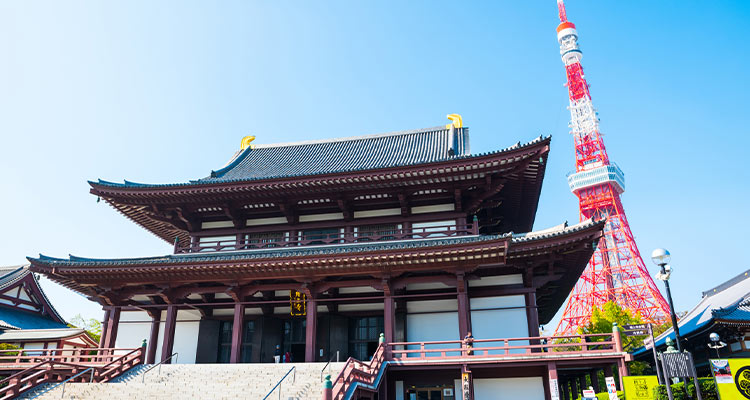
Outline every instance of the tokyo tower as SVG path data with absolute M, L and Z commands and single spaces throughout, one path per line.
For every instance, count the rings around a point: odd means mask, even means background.
M 624 190 L 624 173 L 615 163 L 610 163 L 599 128 L 599 120 L 591 99 L 589 87 L 584 75 L 581 63 L 582 54 L 577 43 L 578 35 L 574 24 L 568 21 L 563 0 L 557 0 L 560 22 L 557 31 L 561 57 L 565 66 L 571 116 L 570 127 L 574 139 L 576 171 L 567 177 L 571 190 L 579 199 L 579 220 L 607 218 L 604 234 L 583 274 L 570 295 L 561 320 L 554 334 L 574 334 L 580 326 L 587 324 L 591 317 L 593 306 L 599 307 L 610 300 L 633 312 L 640 314 L 644 321 L 662 323 L 669 315 L 669 308 L 648 272 L 636 245 L 619 196 Z

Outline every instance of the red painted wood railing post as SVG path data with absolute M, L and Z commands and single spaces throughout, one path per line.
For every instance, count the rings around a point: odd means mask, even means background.
M 619 352 L 623 351 L 620 333 L 619 327 L 618 327 L 617 323 L 613 323 L 612 334 L 614 343 L 615 351 Z
M 325 379 L 323 386 L 322 400 L 332 400 L 332 391 L 333 385 L 331 381 L 331 376 L 326 374 Z

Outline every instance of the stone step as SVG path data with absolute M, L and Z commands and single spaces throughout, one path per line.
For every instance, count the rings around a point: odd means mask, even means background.
M 113 400 L 137 398 L 139 400 L 183 400 L 195 398 L 208 399 L 235 399 L 239 398 L 262 399 L 291 368 L 295 366 L 295 371 L 281 383 L 281 398 L 291 400 L 320 399 L 322 385 L 320 372 L 325 363 L 293 363 L 291 364 L 185 364 L 163 365 L 145 373 L 151 366 L 140 366 L 109 383 L 78 383 L 66 384 L 64 399 L 100 399 Z M 41 400 L 61 398 L 62 388 L 55 388 L 36 398 Z M 336 376 L 345 363 L 333 363 L 324 373 Z M 278 387 L 271 397 L 278 399 Z M 30 391 L 26 396 L 20 397 L 27 399 L 33 395 Z M 39 389 L 32 393 L 38 394 L 43 390 Z M 48 390 L 52 385 L 45 385 Z

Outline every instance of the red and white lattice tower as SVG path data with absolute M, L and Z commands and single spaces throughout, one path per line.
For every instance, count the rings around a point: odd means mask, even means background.
M 609 160 L 599 129 L 599 120 L 591 99 L 588 85 L 583 73 L 581 62 L 582 54 L 577 43 L 577 32 L 574 24 L 568 21 L 563 0 L 558 0 L 560 23 L 556 31 L 566 72 L 571 114 L 570 128 L 574 138 L 576 171 L 568 176 L 568 182 L 572 192 L 579 198 L 579 214 L 581 221 L 591 218 L 607 220 L 604 230 L 604 235 L 583 274 L 571 294 L 555 334 L 570 334 L 589 321 L 594 306 L 598 307 L 609 301 L 614 301 L 621 306 L 641 315 L 646 322 L 663 322 L 669 315 L 668 305 L 648 273 L 634 240 L 619 196 L 624 190 L 624 175 L 620 168 Z

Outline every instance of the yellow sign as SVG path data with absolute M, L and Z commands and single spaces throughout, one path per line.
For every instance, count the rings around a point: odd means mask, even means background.
M 292 316 L 306 316 L 306 296 L 304 293 L 294 290 L 290 290 L 290 312 Z
M 750 399 L 750 359 L 746 358 L 737 358 L 733 359 L 714 359 L 710 360 L 710 366 L 714 377 L 716 381 L 719 394 L 721 400 L 746 400 Z
M 653 399 L 653 390 L 658 384 L 658 377 L 654 375 L 652 376 L 629 376 L 623 377 L 623 382 L 625 398 L 627 400 L 649 400 Z

